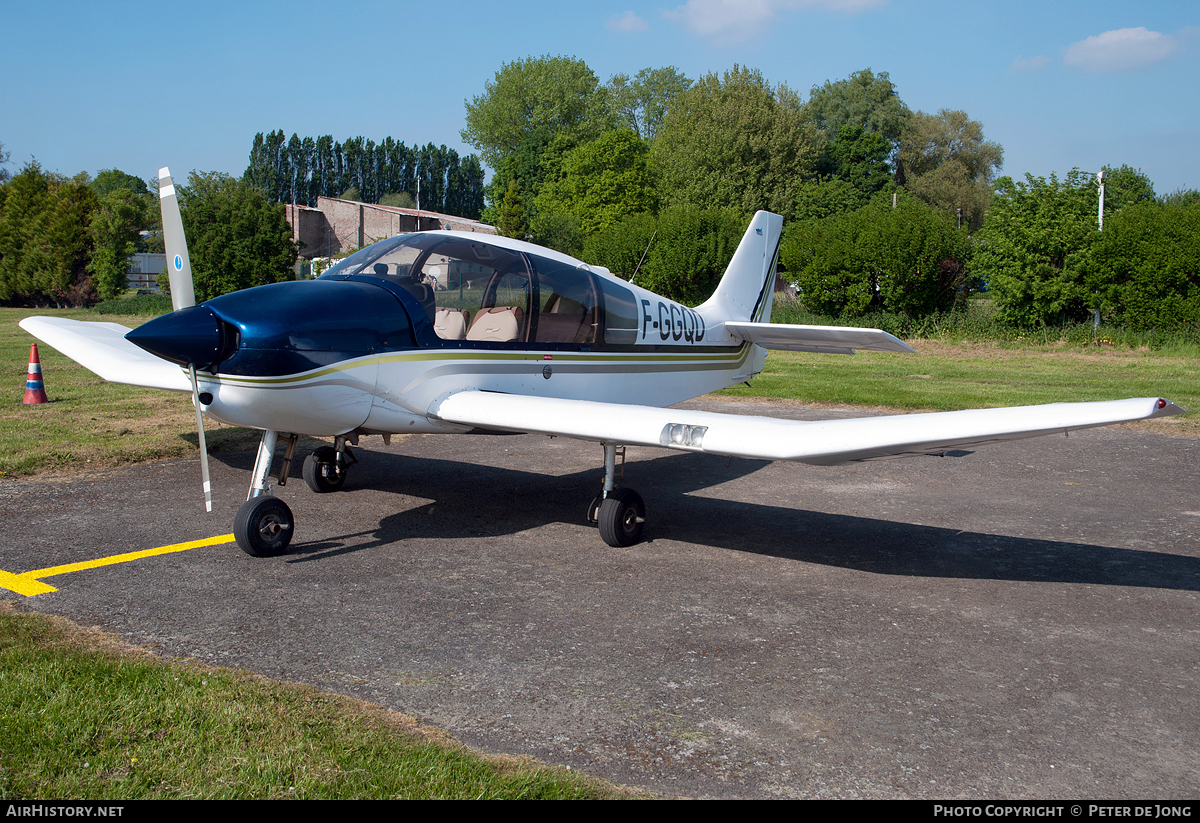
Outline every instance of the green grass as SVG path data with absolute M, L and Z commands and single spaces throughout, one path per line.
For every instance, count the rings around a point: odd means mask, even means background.
M 0 796 L 7 798 L 101 799 L 184 798 L 425 798 L 558 799 L 615 798 L 629 795 L 609 784 L 528 760 L 484 757 L 465 748 L 443 733 L 419 725 L 415 720 L 358 701 L 237 671 L 187 663 L 169 663 L 142 652 L 121 648 L 114 639 L 76 627 L 61 618 L 16 614 L 0 609 Z
M 850 356 L 771 352 L 763 372 L 749 386 L 739 386 L 720 393 L 731 396 L 779 398 L 809 402 L 939 410 L 1162 396 L 1188 409 L 1200 409 L 1200 357 L 1169 357 L 1148 352 L 1073 351 L 1062 348 L 1036 347 L 1009 349 L 984 344 L 948 344 L 935 341 L 910 341 L 918 353 L 914 355 L 866 352 Z

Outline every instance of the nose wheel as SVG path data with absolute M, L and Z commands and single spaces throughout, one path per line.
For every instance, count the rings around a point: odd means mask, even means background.
M 234 536 L 239 547 L 248 554 L 255 557 L 267 557 L 282 554 L 290 543 L 293 534 L 294 518 L 288 506 L 282 501 L 270 495 L 263 495 L 249 500 L 241 506 L 234 520 Z

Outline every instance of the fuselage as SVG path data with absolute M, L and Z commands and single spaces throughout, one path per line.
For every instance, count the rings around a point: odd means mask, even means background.
M 228 424 L 322 436 L 351 433 L 455 432 L 465 429 L 430 418 L 426 411 L 438 398 L 465 389 L 662 407 L 746 380 L 762 369 L 766 351 L 733 338 L 722 328 L 725 319 L 710 307 L 685 307 L 572 258 L 519 241 L 450 232 L 432 232 L 393 238 L 357 252 L 316 280 L 275 284 L 233 293 L 153 321 L 129 334 L 130 340 L 169 361 L 197 364 L 201 405 L 208 416 Z M 765 282 L 750 318 L 770 312 L 771 284 Z

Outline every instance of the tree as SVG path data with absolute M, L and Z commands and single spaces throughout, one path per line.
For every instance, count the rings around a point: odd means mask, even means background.
M 59 306 L 80 306 L 94 298 L 91 278 L 87 274 L 87 264 L 92 250 L 88 225 L 97 200 L 84 173 L 71 179 L 45 173 L 34 160 L 0 189 L 0 300 L 27 303 L 51 302 Z
M 192 264 L 197 302 L 233 291 L 274 282 L 292 279 L 297 252 L 283 206 L 269 203 L 261 191 L 224 174 L 193 172 L 189 177 L 189 185 L 181 189 L 182 216 Z
M 918 112 L 912 116 L 901 138 L 896 157 L 896 179 L 907 189 L 928 205 L 953 213 L 961 208 L 968 225 L 975 230 L 980 227 L 991 198 L 991 185 L 1002 163 L 1003 153 L 1000 144 L 984 140 L 982 125 L 977 121 L 971 120 L 965 112 L 942 109 L 936 116 Z
M 0 142 L 0 185 L 11 179 L 11 172 L 3 167 L 10 162 L 11 152 L 4 150 L 4 144 Z
M 786 268 L 798 281 L 805 306 L 816 311 L 850 318 L 874 309 L 917 316 L 951 308 L 973 285 L 968 272 L 972 248 L 966 233 L 956 229 L 949 217 L 903 195 L 894 210 L 889 203 L 878 200 L 854 212 L 791 226 L 780 253 Z
M 528 232 L 528 224 L 525 218 L 525 210 L 523 206 L 516 177 L 510 177 L 508 188 L 498 209 L 494 224 L 501 235 L 524 240 Z
M 415 209 L 416 205 L 414 197 L 405 191 L 400 192 L 389 192 L 379 199 L 379 205 L 400 208 Z
M 828 81 L 822 86 L 813 86 L 805 111 L 826 142 L 835 141 L 842 126 L 857 127 L 868 133 L 877 134 L 889 143 L 893 149 L 897 146 L 912 113 L 899 97 L 887 72 L 874 73 L 868 68 L 852 74 L 844 80 Z
M 495 80 L 485 83 L 485 92 L 466 103 L 466 125 L 460 132 L 463 140 L 479 150 L 485 163 L 497 170 L 506 156 L 531 143 L 544 145 L 556 132 L 565 131 L 584 139 L 596 136 L 612 120 L 607 108 L 607 94 L 597 94 L 598 79 L 584 61 L 571 57 L 545 55 L 506 63 L 496 73 Z
M 1136 204 L 1155 202 L 1156 197 L 1152 183 L 1144 173 L 1127 165 L 1116 168 L 1104 166 L 1105 198 L 1105 215 Z
M 1159 202 L 1165 205 L 1177 205 L 1186 206 L 1200 203 L 1200 190 L 1180 188 L 1173 192 L 1158 197 Z
M 147 195 L 140 195 L 133 190 L 132 181 L 140 182 L 143 192 L 146 186 L 139 180 L 128 175 L 131 179 L 123 182 L 127 187 L 112 187 L 97 199 L 96 207 L 90 216 L 89 231 L 93 248 L 87 268 L 92 273 L 97 294 L 102 299 L 110 299 L 123 293 L 127 286 L 128 258 L 136 252 L 139 234 L 147 222 Z
M 657 206 L 656 181 L 648 165 L 648 150 L 645 143 L 629 130 L 613 130 L 566 153 L 559 164 L 556 177 L 544 183 L 536 201 L 538 212 L 566 214 L 574 217 L 586 235 L 607 227 L 629 214 L 655 210 Z
M 264 137 L 263 133 L 257 133 L 253 139 L 248 166 L 243 175 L 243 180 L 249 185 L 259 189 L 270 201 L 279 202 L 281 190 L 281 165 L 285 162 L 286 138 L 281 129 L 271 132 Z
M 868 194 L 845 180 L 835 177 L 817 181 L 807 181 L 798 188 L 795 203 L 794 218 L 798 221 L 820 220 L 833 216 L 853 212 L 866 205 L 870 199 Z
M 722 76 L 708 74 L 676 99 L 675 105 L 669 110 L 652 148 L 652 158 L 659 171 L 662 197 L 668 203 L 706 208 L 725 207 L 747 214 L 759 209 L 789 213 L 800 181 L 812 172 L 816 154 L 813 136 L 805 126 L 799 97 L 784 84 L 773 90 L 759 71 L 736 66 Z
M 89 184 L 98 197 L 103 197 L 114 192 L 126 192 L 143 196 L 151 194 L 144 180 L 114 168 L 101 170 Z
M 866 131 L 863 127 L 855 125 L 844 125 L 838 128 L 835 139 L 825 145 L 822 161 L 824 165 L 823 171 L 828 177 L 845 181 L 861 192 L 864 198 L 868 199 L 874 194 L 888 187 L 891 181 L 892 171 L 889 161 L 892 145 L 878 133 Z
M 542 142 L 529 142 L 507 155 L 501 160 L 485 190 L 485 197 L 489 204 L 483 211 L 483 221 L 498 226 L 498 210 L 512 185 L 516 185 L 516 193 L 523 205 L 523 212 L 530 209 L 546 174 L 541 158 L 548 148 L 549 140 Z M 568 139 L 573 146 L 574 140 L 567 135 L 560 135 L 559 139 Z
M 673 66 L 656 69 L 647 68 L 640 71 L 634 80 L 630 81 L 626 74 L 615 74 L 608 83 L 609 102 L 613 112 L 620 123 L 648 143 L 652 143 L 666 116 L 667 112 L 678 97 L 692 85 L 691 80 Z
M 263 193 L 270 202 L 316 205 L 319 196 L 338 197 L 374 203 L 386 196 L 405 193 L 415 200 L 419 184 L 422 208 L 477 219 L 483 208 L 484 172 L 476 156 L 460 158 L 454 150 L 430 143 L 423 147 L 410 147 L 387 136 L 378 144 L 359 135 L 337 144 L 330 135 L 301 138 L 295 134 L 285 141 L 282 130 L 255 136 L 243 180 Z
M 1020 184 L 1005 176 L 998 181 L 986 224 L 980 233 L 979 271 L 996 297 L 1002 320 L 1016 325 L 1031 326 L 1051 322 L 1086 319 L 1096 299 L 1082 284 L 1083 264 L 1088 247 L 1098 236 L 1097 215 L 1098 191 L 1094 177 L 1074 169 L 1061 182 L 1053 173 L 1049 179 L 1028 175 Z
M 529 229 L 532 241 L 537 244 L 577 257 L 582 253 L 584 238 L 584 234 L 579 219 L 572 215 L 553 212 L 538 212 L 530 222 Z
M 154 250 L 161 252 L 161 231 L 157 192 L 152 194 L 146 181 L 117 169 L 108 169 L 99 171 L 89 185 L 97 196 L 97 210 L 92 216 L 89 228 L 95 248 L 88 269 L 93 274 L 98 294 L 103 299 L 111 298 L 125 288 L 127 277 L 127 257 L 138 251 L 150 251 L 150 245 L 155 245 Z M 156 229 L 160 236 L 153 236 Z

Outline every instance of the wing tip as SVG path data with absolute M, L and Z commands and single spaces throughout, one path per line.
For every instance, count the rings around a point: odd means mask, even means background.
M 1186 414 L 1186 410 L 1170 401 L 1160 397 L 1155 400 L 1154 408 L 1148 419 Z

